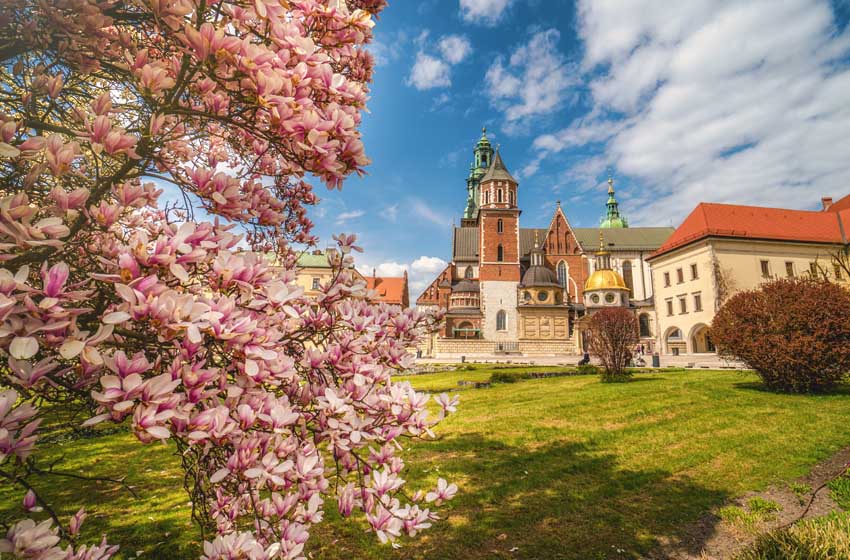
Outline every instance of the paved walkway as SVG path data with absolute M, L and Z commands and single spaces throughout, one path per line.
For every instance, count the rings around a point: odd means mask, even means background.
M 668 355 L 660 355 L 660 367 L 685 367 L 711 369 L 747 369 L 744 365 L 740 363 L 723 359 L 715 354 L 682 354 L 678 356 Z M 491 355 L 489 356 L 476 356 L 466 361 L 476 363 L 526 364 L 533 365 L 576 365 L 582 356 L 572 355 L 544 356 L 502 355 Z M 461 358 L 445 358 L 439 359 L 421 358 L 417 360 L 417 364 L 427 364 L 431 363 L 446 364 L 461 363 Z M 651 366 L 652 355 L 643 356 L 647 366 Z M 598 363 L 596 359 L 591 359 L 592 363 Z

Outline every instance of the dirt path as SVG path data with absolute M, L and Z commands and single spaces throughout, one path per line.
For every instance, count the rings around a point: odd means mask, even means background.
M 675 541 L 663 542 L 657 550 L 647 558 L 654 560 L 723 560 L 731 558 L 747 546 L 753 543 L 759 534 L 780 527 L 789 525 L 798 520 L 826 515 L 838 508 L 830 497 L 830 490 L 823 485 L 845 472 L 850 461 L 850 448 L 845 448 L 829 459 L 815 466 L 809 474 L 797 480 L 798 489 L 804 485 L 812 490 L 796 493 L 787 485 L 769 488 L 762 492 L 752 492 L 726 505 L 737 506 L 745 510 L 751 498 L 757 497 L 774 502 L 782 508 L 770 521 L 761 521 L 753 528 L 747 530 L 740 526 L 721 519 L 715 512 L 705 516 L 687 530 L 682 538 Z

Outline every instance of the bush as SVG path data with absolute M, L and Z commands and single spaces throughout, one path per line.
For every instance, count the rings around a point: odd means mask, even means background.
M 576 367 L 577 375 L 599 375 L 602 370 L 596 366 L 590 364 L 581 365 Z
M 638 340 L 638 323 L 633 313 L 621 308 L 614 308 L 601 310 L 591 315 L 588 324 L 588 333 L 589 351 L 602 361 L 603 370 L 602 381 L 624 381 L 630 379 L 631 373 L 626 368 L 632 356 L 632 351 Z
M 737 556 L 737 560 L 833 560 L 850 558 L 850 516 L 843 514 L 832 514 L 827 516 L 801 522 L 789 528 L 770 532 L 759 537 L 754 545 Z
M 771 389 L 797 393 L 825 391 L 835 387 L 850 369 L 850 291 L 828 281 L 808 279 L 783 279 L 763 284 L 759 289 L 741 292 L 729 299 L 716 314 L 711 329 L 711 337 L 721 355 L 740 360 L 756 371 L 766 385 Z
M 514 383 L 522 379 L 527 379 L 531 376 L 524 373 L 526 372 L 498 372 L 498 371 L 491 374 L 490 379 L 490 383 Z

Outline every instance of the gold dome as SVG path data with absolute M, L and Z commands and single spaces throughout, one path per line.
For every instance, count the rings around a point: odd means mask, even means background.
M 602 269 L 594 271 L 586 281 L 584 291 L 595 290 L 611 289 L 618 290 L 629 290 L 620 274 L 613 270 L 607 269 Z

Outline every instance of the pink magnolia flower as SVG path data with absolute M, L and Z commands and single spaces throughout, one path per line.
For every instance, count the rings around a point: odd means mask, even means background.
M 439 478 L 436 491 L 428 493 L 425 498 L 427 502 L 434 502 L 439 506 L 443 501 L 450 500 L 455 495 L 458 489 L 455 484 L 449 484 L 444 478 Z

